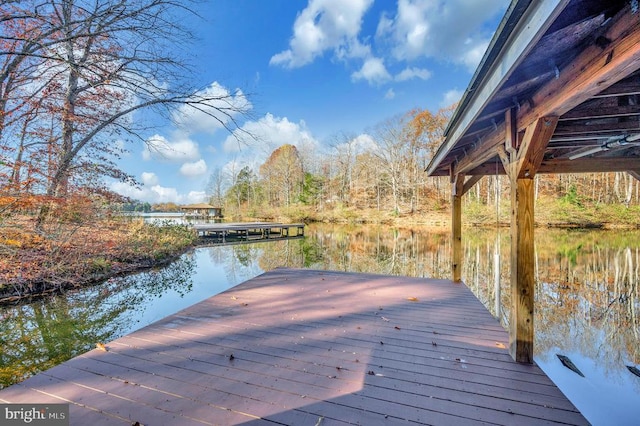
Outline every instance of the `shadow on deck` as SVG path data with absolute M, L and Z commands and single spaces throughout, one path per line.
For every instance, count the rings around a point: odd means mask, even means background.
M 107 344 L 108 351 L 93 350 L 0 392 L 0 402 L 69 402 L 71 424 L 177 424 L 312 425 L 479 424 L 587 424 L 586 420 L 537 366 L 514 363 L 508 353 L 508 334 L 464 285 L 442 280 L 277 268 L 133 333 Z

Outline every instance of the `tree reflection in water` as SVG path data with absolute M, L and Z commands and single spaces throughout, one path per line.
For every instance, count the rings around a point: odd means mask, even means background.
M 306 226 L 304 239 L 297 239 L 199 248 L 164 269 L 109 281 L 99 286 L 28 305 L 0 310 L 1 384 L 8 384 L 94 347 L 97 342 L 107 342 L 149 322 L 141 318 L 146 309 L 157 311 L 158 300 L 174 309 L 178 299 L 186 306 L 276 267 L 310 268 L 446 279 L 450 277 L 450 241 L 448 228 L 432 229 L 319 225 Z M 633 375 L 627 367 L 640 364 L 639 311 L 640 231 L 579 231 L 552 229 L 537 229 L 535 242 L 536 306 L 535 360 L 593 424 L 623 424 L 640 419 L 640 378 Z M 494 315 L 507 325 L 510 305 L 509 278 L 509 229 L 498 230 L 470 228 L 463 231 L 463 280 Z M 584 379 L 562 366 L 557 353 L 568 356 L 586 374 Z M 198 298 L 192 295 L 204 288 Z M 172 311 L 159 310 L 167 315 Z
M 97 343 L 107 342 L 130 331 L 140 313 L 146 309 L 150 300 L 159 298 L 170 289 L 179 295 L 189 292 L 192 285 L 190 278 L 194 263 L 190 256 L 185 256 L 163 268 L 128 276 L 111 279 L 99 285 L 79 291 L 69 291 L 63 296 L 54 296 L 28 304 L 0 309 L 0 387 L 17 382 L 37 372 L 51 367 L 95 347 Z

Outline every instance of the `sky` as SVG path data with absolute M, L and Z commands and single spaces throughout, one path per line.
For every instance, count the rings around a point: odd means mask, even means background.
M 183 52 L 195 67 L 195 85 L 210 93 L 239 94 L 232 100 L 246 106 L 249 114 L 236 117 L 240 128 L 232 134 L 203 114 L 185 111 L 171 123 L 161 122 L 144 136 L 164 149 L 150 150 L 143 141 L 128 147 L 129 153 L 117 164 L 142 184 L 137 188 L 118 182 L 110 183 L 111 190 L 143 202 L 189 204 L 207 201 L 206 187 L 211 175 L 217 170 L 228 174 L 250 165 L 256 171 L 274 149 L 286 143 L 325 153 L 345 138 L 367 138 L 367 132 L 379 123 L 415 108 L 436 111 L 459 100 L 467 86 L 509 4 L 508 0 L 219 0 L 201 2 L 195 9 L 199 16 L 188 18 L 188 24 L 198 39 Z M 250 132 L 254 138 L 242 137 Z

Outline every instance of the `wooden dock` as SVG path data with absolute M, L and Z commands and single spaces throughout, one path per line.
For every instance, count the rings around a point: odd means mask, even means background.
M 0 402 L 69 403 L 71 424 L 108 425 L 120 424 L 169 425 L 402 425 L 495 425 L 588 424 L 584 417 L 536 365 L 516 364 L 508 354 L 508 334 L 464 285 L 441 280 L 293 269 L 275 269 L 110 343 L 105 341 L 108 351 L 95 349 L 0 392 Z
M 304 223 L 298 223 L 288 224 L 269 222 L 239 222 L 235 223 L 224 223 L 196 224 L 192 225 L 200 237 L 215 239 L 217 241 L 222 242 L 243 240 L 243 241 L 300 236 L 304 236 Z

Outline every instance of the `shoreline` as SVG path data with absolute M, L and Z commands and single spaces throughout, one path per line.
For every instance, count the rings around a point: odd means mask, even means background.
M 80 279 L 83 266 L 78 262 L 78 270 L 52 277 L 49 281 L 42 280 L 31 282 L 6 281 L 4 288 L 10 291 L 0 291 L 0 307 L 27 304 L 46 297 L 61 295 L 70 290 L 97 285 L 111 278 L 133 274 L 167 265 L 176 260 L 186 252 L 207 244 L 198 238 L 187 246 L 173 251 L 169 250 L 167 256 L 160 259 L 154 259 L 150 257 L 143 258 L 121 259 L 108 271 L 93 273 Z M 432 228 L 440 232 L 449 232 L 450 222 L 440 218 L 436 220 L 424 221 L 405 220 L 401 218 L 394 220 L 390 223 L 386 221 L 382 223 L 369 222 L 355 223 L 347 221 L 335 222 L 324 221 L 308 223 L 318 223 L 361 226 L 370 225 L 382 225 L 401 228 L 419 227 L 424 228 Z M 589 223 L 563 222 L 559 223 L 535 224 L 536 229 L 544 228 L 582 230 L 591 230 L 612 231 L 640 229 L 640 223 L 634 226 L 615 224 L 609 222 Z M 465 222 L 463 228 L 509 228 L 509 223 Z M 18 288 L 29 288 L 28 292 L 19 295 Z M 86 263 L 93 259 L 89 257 L 84 259 Z

